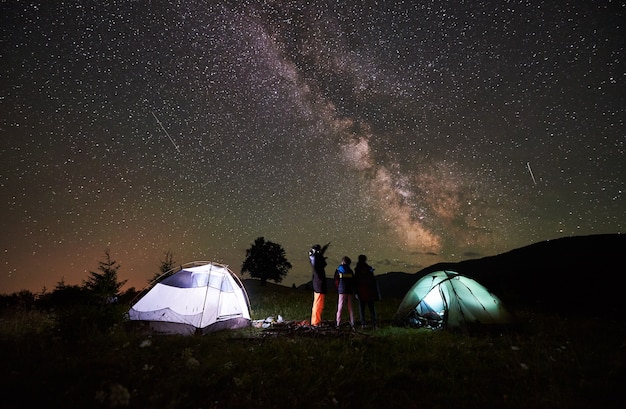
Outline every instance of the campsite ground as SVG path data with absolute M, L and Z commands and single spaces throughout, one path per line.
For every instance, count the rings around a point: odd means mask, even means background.
M 198 337 L 150 336 L 124 324 L 102 329 L 86 312 L 76 311 L 59 319 L 59 312 L 28 309 L 1 310 L 0 343 L 3 356 L 0 362 L 2 406 L 8 408 L 43 406 L 75 407 L 188 408 L 291 407 L 384 408 L 451 407 L 561 408 L 624 407 L 626 328 L 624 321 L 599 317 L 565 316 L 517 310 L 518 326 L 497 331 L 456 332 L 394 327 L 388 324 L 400 300 L 386 298 L 377 304 L 383 323 L 377 330 L 317 329 L 296 325 L 309 317 L 312 293 L 269 284 L 264 288 L 247 281 L 253 319 L 282 316 L 288 324 L 221 332 Z M 337 295 L 329 294 L 324 319 L 332 322 Z

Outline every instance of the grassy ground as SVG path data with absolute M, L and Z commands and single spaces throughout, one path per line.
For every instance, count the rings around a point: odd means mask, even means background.
M 78 314 L 71 318 L 84 321 L 76 328 L 59 327 L 56 312 L 3 311 L 0 329 L 0 365 L 2 408 L 36 407 L 40 405 L 66 407 L 193 408 L 286 408 L 293 407 L 316 408 L 474 408 L 478 407 L 545 408 L 624 407 L 626 329 L 623 321 L 610 322 L 586 318 L 568 318 L 519 312 L 520 326 L 499 332 L 463 333 L 394 327 L 388 324 L 400 300 L 381 300 L 378 308 L 383 324 L 375 330 L 271 331 L 254 328 L 189 337 L 147 335 L 122 324 L 105 330 L 90 324 L 90 316 Z M 253 285 L 249 289 L 253 319 L 281 316 L 290 322 L 309 319 L 312 293 L 268 285 L 267 289 Z M 333 321 L 336 295 L 328 294 L 324 320 Z

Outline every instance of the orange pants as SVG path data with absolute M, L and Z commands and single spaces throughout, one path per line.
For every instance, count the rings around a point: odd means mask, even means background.
M 312 310 L 311 321 L 311 325 L 316 326 L 321 323 L 322 313 L 324 306 L 325 294 L 318 293 L 314 292 L 314 297 Z

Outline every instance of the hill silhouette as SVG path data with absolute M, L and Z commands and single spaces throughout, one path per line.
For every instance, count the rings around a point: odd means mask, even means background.
M 415 273 L 393 272 L 377 275 L 382 296 L 388 298 L 402 298 L 414 283 L 428 273 L 441 270 L 452 270 L 476 280 L 495 294 L 510 308 L 532 308 L 544 311 L 552 311 L 567 314 L 614 314 L 626 312 L 622 299 L 623 293 L 621 283 L 626 273 L 626 236 L 621 234 L 596 235 L 567 237 L 539 242 L 498 255 L 452 263 L 437 263 Z M 299 287 L 301 289 L 310 289 L 310 282 Z M 329 291 L 333 288 L 330 282 Z
M 603 235 L 577 236 L 539 242 L 498 255 L 452 263 L 438 263 L 409 276 L 411 285 L 426 274 L 441 270 L 452 270 L 476 280 L 495 294 L 509 307 L 526 307 L 571 314 L 608 314 L 625 312 L 621 284 L 626 272 L 626 236 L 619 234 L 607 234 Z M 397 290 L 406 285 L 403 281 L 399 286 L 387 283 Z

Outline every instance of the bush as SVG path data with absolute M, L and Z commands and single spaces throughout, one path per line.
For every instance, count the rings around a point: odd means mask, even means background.
M 97 305 L 75 306 L 61 309 L 55 312 L 55 324 L 54 328 L 57 334 L 65 339 L 74 340 L 96 335 L 102 335 L 110 332 L 113 328 L 122 324 L 125 320 L 126 306 L 112 304 L 110 305 Z

